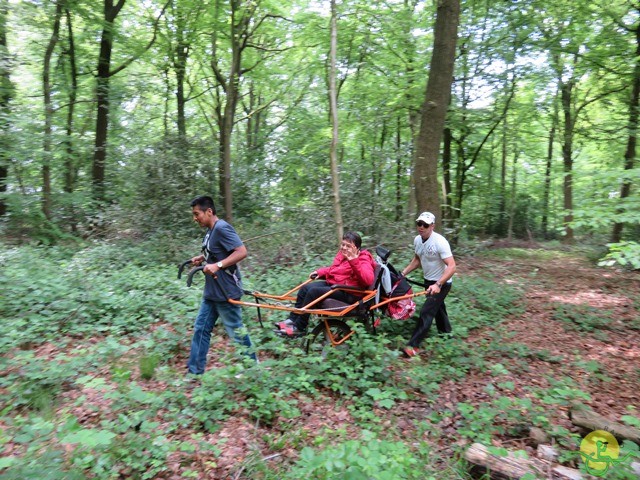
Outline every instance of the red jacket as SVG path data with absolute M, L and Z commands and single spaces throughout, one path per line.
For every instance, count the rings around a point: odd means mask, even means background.
M 357 258 L 350 261 L 340 252 L 338 252 L 331 266 L 317 269 L 318 277 L 325 279 L 327 283 L 332 285 L 337 284 L 367 288 L 371 286 L 375 280 L 374 274 L 376 263 L 369 251 L 365 250 L 361 250 Z

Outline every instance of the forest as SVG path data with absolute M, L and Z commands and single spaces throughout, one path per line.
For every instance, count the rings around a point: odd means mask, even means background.
M 604 418 L 620 443 L 620 462 L 613 462 L 606 478 L 633 479 L 640 475 L 638 392 L 640 385 L 640 169 L 636 160 L 640 99 L 640 5 L 637 1 L 447 0 L 0 0 L 0 255 L 2 295 L 0 316 L 0 479 L 48 478 L 381 479 L 488 479 L 507 462 L 522 462 L 525 472 L 512 478 L 552 478 L 551 469 L 565 468 L 588 479 L 589 463 L 581 460 L 580 440 L 595 427 L 576 424 L 577 407 Z M 278 294 L 300 283 L 312 270 L 330 263 L 344 231 L 358 231 L 367 250 L 386 245 L 397 268 L 411 261 L 416 217 L 425 210 L 436 214 L 436 229 L 450 241 L 459 268 L 447 303 L 454 330 L 451 339 L 430 335 L 420 358 L 402 359 L 400 348 L 410 336 L 414 322 L 382 319 L 376 335 L 356 324 L 348 347 L 308 355 L 300 342 L 276 337 L 267 326 L 280 319 L 277 312 L 242 309 L 261 362 L 257 366 L 240 357 L 219 325 L 214 332 L 207 371 L 198 385 L 182 379 L 203 282 L 198 276 L 190 289 L 175 267 L 199 252 L 203 232 L 192 220 L 190 201 L 200 194 L 214 197 L 218 215 L 235 226 L 249 253 L 242 265 L 246 288 Z M 470 453 L 485 445 L 493 463 L 475 466 Z M 555 448 L 553 459 L 541 459 L 539 446 Z

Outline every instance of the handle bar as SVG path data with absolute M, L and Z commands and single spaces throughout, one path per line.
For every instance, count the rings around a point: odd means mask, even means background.
M 180 265 L 178 270 L 178 274 L 177 278 L 180 279 L 183 271 L 186 266 L 192 263 L 192 261 L 191 259 L 184 262 Z
M 193 279 L 193 275 L 198 272 L 203 270 L 206 267 L 202 266 L 200 266 L 191 270 L 187 278 L 187 286 L 190 287 L 192 283 Z

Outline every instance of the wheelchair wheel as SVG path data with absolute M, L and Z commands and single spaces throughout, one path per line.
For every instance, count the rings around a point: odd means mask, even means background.
M 346 341 L 353 333 L 350 327 L 343 321 L 335 319 L 326 319 L 329 329 L 328 333 L 323 319 L 311 332 L 305 340 L 306 344 L 306 349 L 307 354 L 317 353 L 322 355 L 325 358 L 330 348 L 334 348 L 347 349 Z M 334 346 L 330 338 L 333 338 L 333 342 L 338 344 Z

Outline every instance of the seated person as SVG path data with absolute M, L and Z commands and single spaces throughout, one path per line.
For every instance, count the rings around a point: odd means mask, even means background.
M 356 232 L 347 232 L 343 236 L 340 248 L 331 266 L 318 269 L 310 274 L 310 278 L 322 279 L 305 285 L 298 291 L 295 307 L 300 308 L 309 304 L 326 293 L 332 291 L 331 285 L 344 285 L 367 289 L 374 281 L 376 263 L 371 254 L 366 250 L 361 250 L 362 239 Z M 277 323 L 278 333 L 285 336 L 295 337 L 303 334 L 308 326 L 309 314 L 299 314 L 291 313 L 287 320 Z M 329 297 L 350 304 L 355 302 L 364 295 L 338 290 L 335 290 Z M 312 308 L 320 308 L 316 306 Z

